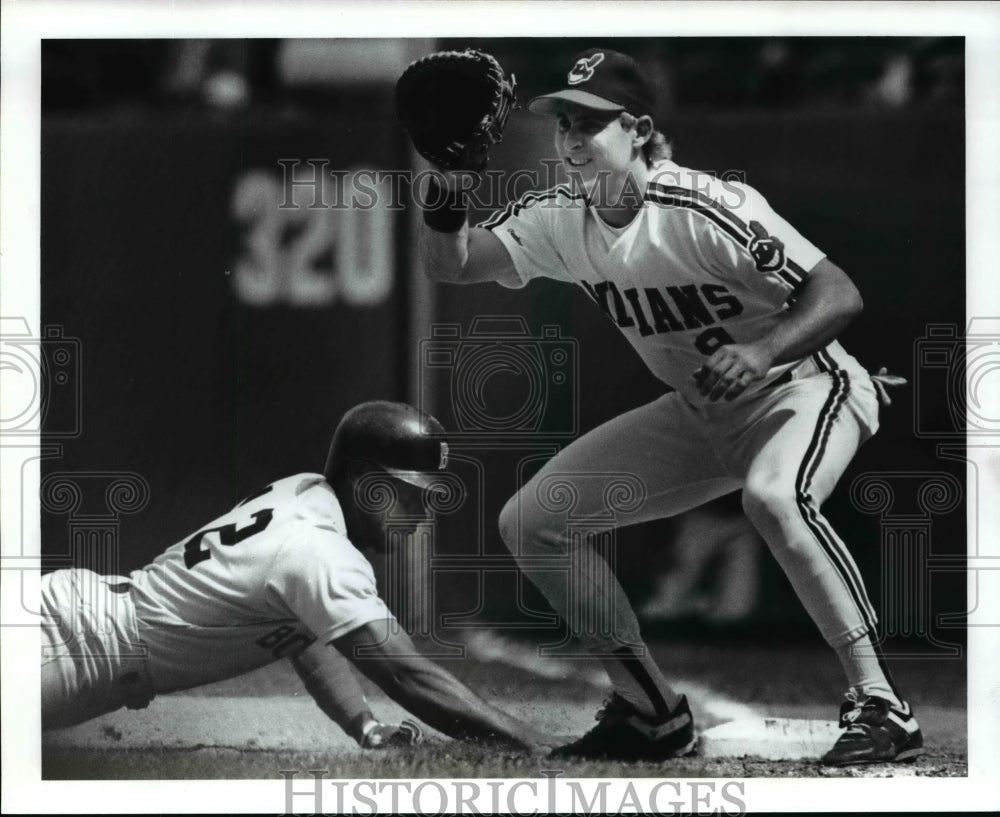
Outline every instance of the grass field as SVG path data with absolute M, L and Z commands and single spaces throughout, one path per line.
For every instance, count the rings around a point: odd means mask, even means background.
M 288 665 L 280 663 L 243 677 L 182 694 L 160 696 L 144 712 L 121 711 L 76 727 L 47 734 L 42 742 L 43 779 L 276 779 L 282 770 L 326 769 L 332 778 L 420 778 L 533 777 L 556 767 L 568 777 L 807 777 L 966 776 L 967 768 L 964 661 L 927 658 L 894 661 L 897 680 L 913 703 L 925 735 L 926 752 L 914 762 L 835 769 L 824 768 L 812 760 L 772 761 L 752 757 L 686 758 L 663 764 L 549 761 L 451 741 L 431 730 L 425 743 L 411 750 L 361 751 L 317 709 Z M 840 669 L 832 653 L 822 645 L 775 647 L 758 645 L 663 642 L 652 646 L 659 664 L 688 696 L 700 729 L 755 714 L 833 721 L 842 691 Z M 577 735 L 590 728 L 605 691 L 598 665 L 589 660 L 539 659 L 530 648 L 487 638 L 474 644 L 469 657 L 442 662 L 483 696 L 554 734 Z M 369 686 L 373 710 L 386 721 L 399 721 L 403 710 Z

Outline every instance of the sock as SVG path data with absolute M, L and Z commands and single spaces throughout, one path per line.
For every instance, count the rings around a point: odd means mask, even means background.
M 902 702 L 879 652 L 872 642 L 870 636 L 866 634 L 854 641 L 836 648 L 836 652 L 845 671 L 850 688 L 862 697 L 877 696 L 885 699 L 895 706 L 901 706 Z
M 625 646 L 615 650 L 612 654 L 599 657 L 613 684 L 615 691 L 645 715 L 649 716 L 664 717 L 676 708 L 681 696 L 671 688 L 650 656 L 648 648 L 643 649 Z

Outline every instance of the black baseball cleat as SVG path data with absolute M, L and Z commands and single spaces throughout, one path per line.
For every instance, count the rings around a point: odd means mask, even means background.
M 825 765 L 836 766 L 908 760 L 920 755 L 923 745 L 922 733 L 909 705 L 904 702 L 900 708 L 880 697 L 872 696 L 860 701 L 850 697 L 841 705 L 839 726 L 845 730 L 830 751 L 824 755 L 821 762 Z
M 556 748 L 549 754 L 549 758 L 581 758 L 635 761 L 659 761 L 693 754 L 697 740 L 692 716 L 686 697 L 682 697 L 676 709 L 663 718 L 644 715 L 618 693 L 613 693 L 596 715 L 597 725 L 578 740 Z

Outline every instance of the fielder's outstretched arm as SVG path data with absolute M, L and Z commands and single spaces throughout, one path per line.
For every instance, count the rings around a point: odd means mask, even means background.
M 511 286 L 520 286 L 520 281 L 509 254 L 500 240 L 489 231 L 481 228 L 470 228 L 467 223 L 457 233 L 442 233 L 423 225 L 420 230 L 419 247 L 421 263 L 425 274 L 431 279 L 439 282 L 464 284 L 494 281 Z
M 417 653 L 411 639 L 403 632 L 394 632 L 387 620 L 367 624 L 332 642 L 335 647 L 394 700 L 429 725 L 456 739 L 496 741 L 531 750 L 554 746 L 555 742 L 523 722 L 505 713 L 483 700 L 445 670 Z
M 432 280 L 449 283 L 476 283 L 494 281 L 511 286 L 520 286 L 520 279 L 516 272 L 510 255 L 499 239 L 488 230 L 470 227 L 467 220 L 462 218 L 465 208 L 461 189 L 468 186 L 468 174 L 457 174 L 440 171 L 442 180 L 449 186 L 447 190 L 438 188 L 435 182 L 429 201 L 439 202 L 448 197 L 452 199 L 442 208 L 425 210 L 418 237 L 419 254 L 424 272 Z

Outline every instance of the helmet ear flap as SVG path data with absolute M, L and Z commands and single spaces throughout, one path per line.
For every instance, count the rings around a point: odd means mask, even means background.
M 359 458 L 354 458 L 342 464 L 339 470 L 343 480 L 350 483 L 355 483 L 367 474 L 377 470 L 376 464 Z

